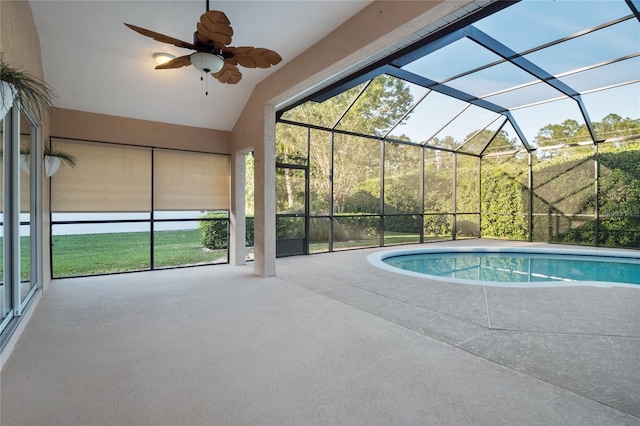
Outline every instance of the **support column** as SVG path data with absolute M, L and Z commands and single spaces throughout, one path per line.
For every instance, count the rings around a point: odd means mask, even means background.
M 264 145 L 257 144 L 254 152 L 255 166 L 255 199 L 254 212 L 255 216 L 254 231 L 254 272 L 261 277 L 276 276 L 276 243 L 275 220 L 276 209 L 275 178 L 275 109 L 273 105 L 265 105 L 264 116 L 263 135 Z
M 246 254 L 245 244 L 246 226 L 245 195 L 246 191 L 245 171 L 246 167 L 246 152 L 237 152 L 232 155 L 231 162 L 231 176 L 233 176 L 233 184 L 231 188 L 230 228 L 230 248 L 229 252 L 230 258 L 230 264 L 238 266 L 245 264 Z

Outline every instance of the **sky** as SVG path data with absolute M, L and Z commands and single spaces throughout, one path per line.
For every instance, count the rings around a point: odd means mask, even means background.
M 637 120 L 640 116 L 640 56 L 568 76 L 563 74 L 593 65 L 640 53 L 640 26 L 637 19 L 633 18 L 620 23 L 526 55 L 527 59 L 552 74 L 581 94 L 590 119 L 598 122 L 610 112 Z M 514 51 L 521 52 L 631 14 L 631 11 L 623 0 L 573 1 L 524 0 L 472 25 Z M 543 82 L 523 87 L 515 91 L 488 97 L 488 101 L 511 110 L 527 139 L 532 142 L 539 129 L 548 124 L 558 124 L 568 118 L 584 123 L 578 104 Z M 435 81 L 442 81 L 458 74 L 501 59 L 498 55 L 480 46 L 470 39 L 462 38 L 402 68 Z M 446 83 L 448 85 L 477 97 L 533 82 L 535 77 L 514 65 L 505 62 Z M 426 98 L 438 102 L 433 106 L 420 106 L 405 124 L 393 131 L 393 135 L 404 133 L 416 141 L 422 141 L 458 114 L 464 106 L 463 102 L 446 100 L 444 95 L 430 95 Z M 491 114 L 467 111 L 440 135 L 450 135 L 461 141 L 471 132 L 492 121 Z M 417 100 L 424 92 L 424 88 L 412 87 L 411 92 Z M 636 83 L 601 91 L 591 91 L 621 83 Z M 520 108 L 559 97 L 565 98 L 537 106 Z

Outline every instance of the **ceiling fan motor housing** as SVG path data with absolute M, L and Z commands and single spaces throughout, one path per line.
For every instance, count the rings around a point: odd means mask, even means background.
M 222 68 L 224 64 L 224 59 L 220 56 L 216 54 L 212 53 L 204 52 L 196 52 L 190 55 L 190 60 L 193 66 L 197 69 L 202 72 L 211 73 L 215 73 L 219 72 Z

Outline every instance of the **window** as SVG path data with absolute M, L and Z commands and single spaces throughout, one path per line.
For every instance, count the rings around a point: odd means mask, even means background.
M 228 256 L 230 177 L 229 156 L 223 155 L 61 139 L 56 138 L 52 142 L 56 148 L 73 154 L 77 159 L 77 167 L 62 169 L 51 178 L 52 274 L 53 278 L 123 272 L 227 262 Z

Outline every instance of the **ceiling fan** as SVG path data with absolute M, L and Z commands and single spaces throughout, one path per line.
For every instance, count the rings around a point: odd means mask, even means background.
M 192 54 L 178 57 L 155 67 L 155 69 L 165 69 L 178 68 L 191 65 L 202 72 L 211 73 L 213 77 L 222 83 L 235 84 L 241 80 L 242 75 L 237 65 L 249 68 L 268 68 L 279 63 L 282 59 L 279 54 L 272 50 L 250 46 L 243 46 L 237 47 L 229 46 L 233 35 L 233 30 L 227 17 L 223 12 L 209 9 L 209 0 L 206 0 L 206 12 L 201 15 L 192 43 L 187 42 L 130 24 L 125 23 L 126 26 L 144 36 L 179 47 L 194 50 Z

